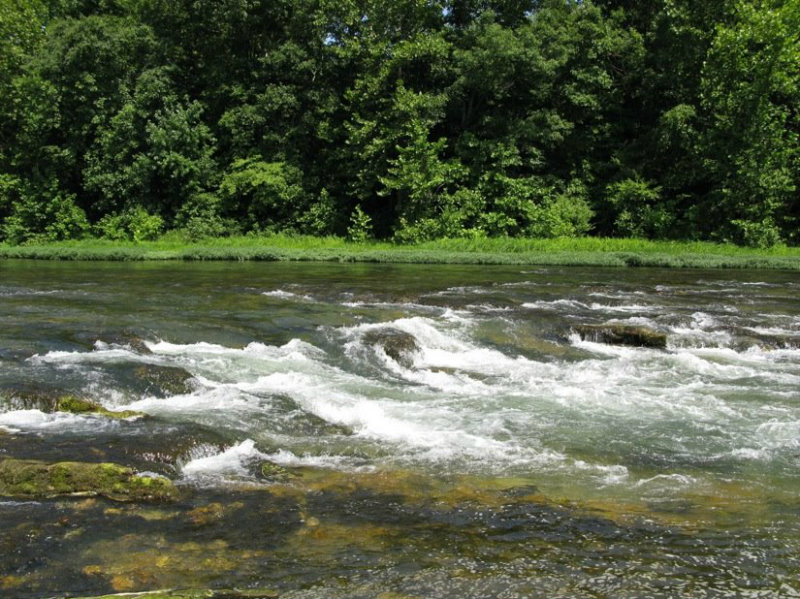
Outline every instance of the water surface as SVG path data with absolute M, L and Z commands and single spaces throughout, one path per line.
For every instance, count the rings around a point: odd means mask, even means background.
M 0 455 L 51 460 L 115 461 L 172 478 L 185 490 L 181 503 L 170 506 L 131 506 L 98 499 L 0 503 L 0 585 L 22 598 L 194 586 L 275 588 L 284 597 L 375 597 L 387 592 L 422 597 L 798 597 L 800 591 L 800 279 L 792 272 L 247 263 L 173 264 L 40 263 L 0 261 Z M 667 349 L 617 346 L 580 339 L 576 326 L 619 323 L 667 333 Z M 144 411 L 149 418 L 120 421 L 58 413 L 36 404 L 36 397 L 71 392 L 111 408 Z M 413 337 L 415 349 L 397 360 L 379 342 L 387 332 Z M 293 475 L 288 480 L 267 480 L 259 469 L 265 461 L 282 465 Z M 178 390 L 154 374 L 176 372 L 192 377 Z

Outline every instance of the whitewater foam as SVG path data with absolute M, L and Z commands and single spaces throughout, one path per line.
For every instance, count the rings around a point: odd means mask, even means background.
M 253 479 L 249 466 L 260 460 L 265 460 L 269 457 L 255 448 L 255 441 L 247 439 L 222 451 L 218 451 L 199 457 L 195 457 L 187 462 L 180 465 L 180 471 L 185 478 L 197 480 L 227 478 L 233 477 L 238 478 Z M 207 446 L 201 449 L 207 451 Z
M 81 415 L 61 412 L 45 413 L 38 410 L 15 410 L 0 414 L 0 427 L 10 432 L 17 433 L 22 432 L 95 433 L 99 430 L 112 430 L 120 427 L 120 421 L 100 417 L 89 414 Z

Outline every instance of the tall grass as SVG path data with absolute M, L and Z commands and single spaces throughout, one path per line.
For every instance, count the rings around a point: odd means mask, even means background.
M 341 238 L 285 235 L 249 236 L 210 239 L 191 243 L 174 234 L 169 234 L 154 242 L 114 242 L 96 239 L 21 246 L 0 245 L 0 258 L 13 258 L 55 260 L 101 260 L 124 261 L 159 260 L 228 260 L 373 262 L 396 263 L 486 264 L 613 266 L 651 266 L 681 268 L 748 268 L 800 270 L 800 249 L 781 246 L 765 250 L 702 242 L 649 241 L 640 239 L 576 238 L 539 239 L 486 238 L 474 239 L 445 239 L 410 245 L 398 245 L 387 242 L 370 241 L 354 243 Z

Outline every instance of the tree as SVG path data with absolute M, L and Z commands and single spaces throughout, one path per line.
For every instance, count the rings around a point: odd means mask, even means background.
M 719 228 L 717 234 L 740 243 L 767 247 L 797 232 L 798 161 L 800 156 L 798 113 L 800 105 L 800 41 L 796 34 L 800 27 L 800 2 L 793 0 L 784 2 L 748 1 L 736 2 L 736 19 L 732 24 L 718 26 L 703 73 L 700 101 L 710 120 L 704 138 L 705 166 L 715 179 L 716 187 L 703 204 L 706 214 Z

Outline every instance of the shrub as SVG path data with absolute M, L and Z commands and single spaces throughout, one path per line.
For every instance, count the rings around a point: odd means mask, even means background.
M 154 240 L 163 232 L 164 222 L 161 216 L 148 213 L 142 206 L 135 206 L 126 210 L 120 214 L 109 214 L 101 218 L 95 226 L 95 231 L 104 238 L 114 240 L 131 240 L 136 242 Z
M 670 229 L 674 221 L 674 217 L 666 205 L 662 203 L 661 188 L 634 176 L 612 184 L 607 187 L 606 199 L 616 214 L 614 222 L 616 233 L 622 236 L 653 238 L 665 237 L 669 236 Z
M 370 216 L 363 211 L 360 205 L 357 205 L 351 215 L 350 224 L 347 230 L 347 239 L 353 242 L 362 242 L 368 239 L 372 236 L 372 220 Z
M 225 174 L 219 188 L 223 213 L 244 221 L 249 229 L 266 231 L 292 228 L 297 225 L 299 218 L 306 206 L 306 196 L 302 187 L 300 170 L 283 162 L 266 162 L 254 157 L 235 161 L 229 172 Z
M 75 203 L 75 195 L 65 194 L 59 190 L 56 182 L 52 182 L 43 189 L 28 185 L 22 185 L 18 202 L 14 203 L 10 214 L 5 220 L 0 228 L 3 237 L 12 244 L 19 244 L 31 241 L 58 241 L 83 237 L 90 228 L 85 212 Z
M 737 220 L 733 220 L 731 224 L 734 230 L 734 242 L 741 245 L 764 249 L 772 247 L 782 242 L 780 231 L 772 218 L 768 217 L 762 221 Z

